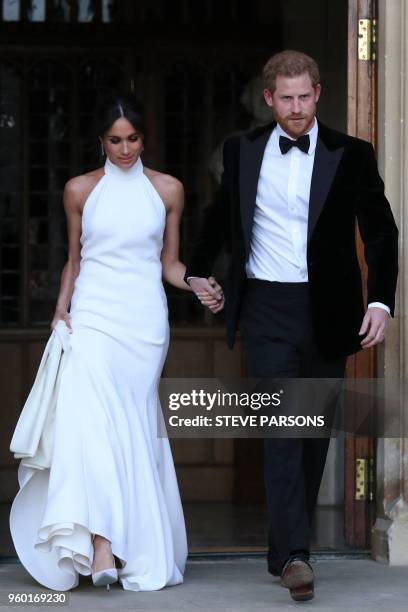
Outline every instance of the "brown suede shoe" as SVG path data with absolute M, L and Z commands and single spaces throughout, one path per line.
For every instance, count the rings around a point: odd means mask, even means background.
M 312 599 L 314 596 L 314 575 L 313 570 L 309 563 L 305 560 L 296 558 L 290 558 L 286 563 L 282 571 L 281 578 L 282 585 L 289 589 L 291 597 L 296 601 L 306 601 Z

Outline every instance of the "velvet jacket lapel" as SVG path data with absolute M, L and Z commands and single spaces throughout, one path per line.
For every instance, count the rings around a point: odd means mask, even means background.
M 254 214 L 256 199 L 258 181 L 265 148 L 272 131 L 276 125 L 276 121 L 249 133 L 241 137 L 240 150 L 240 203 L 241 217 L 245 246 L 246 257 L 249 253 L 250 243 Z
M 276 127 L 276 121 L 240 137 L 240 209 L 246 256 L 249 254 L 250 243 L 256 199 L 257 187 L 265 148 L 272 131 Z M 340 161 L 344 151 L 344 147 L 337 139 L 334 132 L 326 127 L 319 121 L 319 129 L 312 175 L 309 205 L 308 228 L 308 241 L 310 240 L 332 184 Z
M 309 203 L 308 224 L 308 234 L 307 238 L 309 242 L 325 203 L 345 148 L 333 136 L 334 132 L 325 127 L 321 122 L 318 122 L 319 128 L 312 174 Z

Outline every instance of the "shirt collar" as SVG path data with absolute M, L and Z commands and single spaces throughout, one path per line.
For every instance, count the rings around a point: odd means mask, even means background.
M 307 154 L 312 155 L 314 154 L 317 142 L 318 132 L 318 122 L 315 116 L 314 122 L 311 128 L 308 132 L 310 140 L 310 145 L 309 150 Z M 274 130 L 276 146 L 280 147 L 279 146 L 278 141 L 280 136 L 284 136 L 292 140 L 296 140 L 285 132 L 282 128 L 278 122 Z

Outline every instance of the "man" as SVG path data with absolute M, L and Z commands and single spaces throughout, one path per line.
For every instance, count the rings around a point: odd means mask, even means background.
M 216 313 L 224 307 L 223 291 L 210 275 L 216 257 L 225 241 L 229 246 L 231 260 L 227 280 L 225 305 L 228 345 L 232 348 L 238 326 L 242 334 L 250 377 L 343 378 L 347 356 L 361 349 L 367 349 L 383 341 L 389 318 L 393 316 L 397 273 L 397 230 L 377 167 L 372 144 L 329 129 L 316 119 L 316 107 L 321 90 L 318 66 L 312 58 L 296 51 L 285 51 L 270 58 L 264 68 L 264 98 L 276 118 L 270 125 L 227 139 L 224 148 L 224 173 L 214 203 L 207 211 L 185 278 L 198 297 Z M 274 575 L 281 575 L 282 582 L 297 602 L 314 596 L 313 571 L 309 563 L 310 527 L 327 454 L 329 438 L 292 439 L 265 439 L 265 473 L 269 518 L 268 570 Z M 363 240 L 368 271 L 368 306 L 365 312 L 355 238 L 356 220 Z

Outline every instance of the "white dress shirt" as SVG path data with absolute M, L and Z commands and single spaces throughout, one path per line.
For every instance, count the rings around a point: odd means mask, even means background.
M 279 145 L 279 137 L 283 136 L 292 139 L 278 124 L 271 134 L 265 149 L 258 183 L 249 256 L 246 265 L 246 277 L 281 282 L 308 282 L 307 259 L 307 231 L 311 180 L 318 134 L 318 124 L 315 118 L 313 125 L 309 131 L 310 146 L 307 154 L 294 145 L 286 154 L 282 154 Z M 368 304 L 368 308 L 376 306 L 391 312 L 386 305 L 376 302 Z
M 294 147 L 285 154 L 280 153 L 279 136 L 289 137 L 278 124 L 273 130 L 265 148 L 258 184 L 251 239 L 250 252 L 246 267 L 247 277 L 282 282 L 307 282 L 308 278 L 306 254 L 307 250 L 307 233 L 310 187 L 317 139 L 318 125 L 316 119 L 312 128 L 309 132 L 310 148 L 307 154 Z

